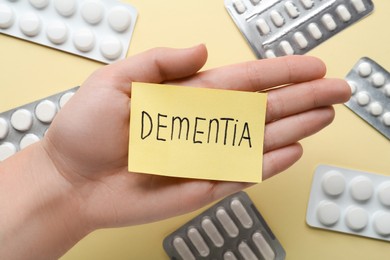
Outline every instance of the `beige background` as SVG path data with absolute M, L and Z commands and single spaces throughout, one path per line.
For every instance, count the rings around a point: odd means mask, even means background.
M 287 252 L 288 259 L 390 259 L 390 244 L 386 242 L 332 232 L 313 229 L 305 224 L 306 208 L 314 169 L 319 164 L 331 164 L 343 167 L 390 175 L 390 142 L 341 104 L 336 107 L 337 115 L 333 124 L 324 131 L 302 142 L 305 150 L 304 156 L 297 164 L 278 176 L 247 190 L 249 194 L 284 247 Z M 125 1 L 133 4 L 139 10 L 139 16 L 128 56 L 156 46 L 179 47 L 187 47 L 200 43 L 205 43 L 209 51 L 209 59 L 205 68 L 208 68 L 255 59 L 250 49 L 225 10 L 223 0 L 168 0 L 164 1 L 138 0 Z M 91 72 L 104 65 L 99 63 L 6 36 L 0 34 L 0 111 L 4 111 L 12 108 L 70 88 L 82 83 Z M 388 31 L 390 2 L 385 0 L 375 0 L 376 9 L 373 14 L 324 43 L 308 54 L 322 58 L 328 66 L 328 77 L 344 77 L 361 56 L 369 56 L 390 71 L 390 35 Z M 78 244 L 63 257 L 64 260 L 81 259 L 167 259 L 162 247 L 162 238 L 202 211 L 196 212 L 153 224 L 119 229 L 103 230 L 92 233 Z

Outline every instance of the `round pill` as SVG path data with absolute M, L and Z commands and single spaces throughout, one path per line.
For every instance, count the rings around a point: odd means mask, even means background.
M 129 10 L 123 7 L 114 7 L 109 11 L 108 16 L 108 22 L 111 28 L 116 31 L 120 32 L 124 32 L 125 31 L 130 27 L 131 21 L 131 14 Z
M 64 94 L 63 94 L 60 99 L 59 104 L 60 108 L 64 108 L 63 107 L 70 99 L 74 94 L 74 92 L 68 92 Z
M 65 23 L 61 21 L 54 21 L 49 24 L 48 25 L 46 31 L 47 36 L 50 41 L 55 44 L 61 44 L 65 42 L 67 40 L 68 36 L 68 29 Z
M 41 29 L 41 22 L 39 17 L 34 13 L 25 13 L 27 14 L 21 16 L 19 21 L 19 25 L 21 32 L 27 36 L 32 37 L 33 37 L 39 34 L 39 33 Z
M 103 56 L 108 59 L 110 60 L 114 60 L 118 58 L 122 53 L 123 50 L 122 45 L 120 41 L 117 37 L 112 36 L 104 39 L 102 41 L 100 45 L 100 50 Z
M 345 5 L 340 5 L 336 8 L 336 12 L 341 20 L 345 22 L 351 21 L 350 20 L 352 17 L 351 13 L 349 11 L 346 7 Z
M 385 80 L 386 80 L 383 74 L 381 73 L 376 73 L 372 75 L 372 83 L 374 87 L 381 87 L 385 84 Z
M 0 118 L 0 140 L 5 138 L 7 136 L 9 131 L 9 127 L 7 122 L 4 118 Z
M 321 37 L 322 39 L 322 33 L 317 24 L 313 23 L 310 23 L 308 26 L 308 28 L 309 32 L 314 39 L 319 40 Z
M 297 31 L 294 35 L 295 40 L 297 44 L 298 44 L 301 49 L 303 49 L 307 47 L 308 46 L 308 42 L 306 38 L 303 34 L 304 33 L 298 32 Z
M 382 183 L 378 189 L 378 197 L 380 202 L 385 206 L 390 206 L 390 181 L 389 181 Z
M 365 77 L 369 76 L 372 72 L 372 68 L 370 64 L 367 62 L 362 62 L 362 63 L 358 65 L 358 72 L 361 77 Z
M 26 131 L 30 129 L 33 123 L 33 118 L 31 112 L 25 109 L 18 109 L 12 114 L 11 119 L 11 124 L 13 127 L 14 128 L 19 131 Z
M 369 109 L 370 113 L 374 116 L 378 116 L 382 114 L 383 112 L 383 107 L 379 102 L 375 102 L 371 104 L 370 103 Z
M 36 107 L 35 110 L 35 114 L 38 119 L 39 120 L 44 123 L 51 123 L 55 116 L 57 112 L 57 110 L 56 106 L 53 102 L 48 100 L 43 100 L 45 101 L 41 101 Z
M 364 106 L 368 104 L 370 101 L 370 97 L 368 93 L 364 92 L 359 92 L 356 97 L 357 98 L 357 102 L 360 106 Z
M 337 27 L 337 25 L 335 21 L 331 15 L 329 14 L 325 14 L 321 19 L 324 26 L 330 31 L 334 31 Z
M 380 235 L 385 236 L 389 236 L 390 234 L 390 213 L 382 211 L 380 211 L 375 213 L 373 223 L 374 230 Z
M 358 201 L 366 201 L 372 197 L 374 190 L 373 184 L 371 180 L 367 178 L 362 176 L 359 176 L 354 178 L 351 182 L 350 190 L 352 198 L 353 198 Z
M 90 29 L 86 28 L 83 28 L 74 33 L 73 38 L 73 42 L 76 48 L 80 51 L 84 52 L 88 52 L 92 50 L 94 48 L 95 44 L 95 37 L 93 33 Z
M 4 142 L 4 143 L 0 145 L 0 161 L 3 161 L 17 152 L 16 148 L 13 144 L 8 142 Z
M 386 112 L 383 116 L 383 122 L 386 126 L 390 126 L 390 112 Z
M 335 203 L 328 201 L 322 201 L 318 207 L 317 210 L 317 217 L 318 219 L 323 225 L 330 226 L 334 225 L 339 220 L 340 214 L 340 208 Z
M 21 139 L 20 144 L 20 149 L 23 149 L 30 145 L 39 141 L 40 139 L 39 137 L 34 134 L 27 134 Z
M 94 1 L 90 0 L 92 1 L 87 1 L 82 5 L 81 10 L 81 15 L 85 21 L 91 24 L 97 24 L 103 19 L 104 11 L 103 5 L 102 5 L 100 1 Z
M 14 22 L 14 13 L 10 7 L 4 4 L 0 4 L 0 28 L 2 29 L 6 29 L 12 26 Z
M 347 226 L 351 229 L 355 231 L 358 231 L 363 229 L 367 226 L 369 218 L 367 211 L 359 207 L 353 206 L 349 208 L 348 208 L 346 212 L 345 218 L 345 222 Z
M 355 94 L 357 90 L 357 86 L 355 82 L 351 81 L 348 81 L 348 83 L 351 89 L 351 94 L 354 95 Z
M 389 83 L 385 85 L 384 90 L 385 95 L 390 98 L 390 83 Z
M 49 4 L 49 0 L 29 0 L 30 4 L 34 7 L 38 9 L 41 9 L 45 7 Z
M 76 0 L 54 0 L 54 4 L 55 8 L 59 14 L 66 17 L 70 16 L 74 14 L 77 8 L 77 4 Z
M 285 40 L 281 42 L 280 45 L 281 48 L 286 55 L 292 55 L 294 54 L 294 50 L 291 45 L 288 41 Z
M 326 194 L 330 195 L 331 196 L 337 196 L 343 193 L 345 189 L 346 183 L 345 179 L 342 174 L 338 171 L 334 170 L 331 170 L 324 175 L 322 181 L 322 188 Z

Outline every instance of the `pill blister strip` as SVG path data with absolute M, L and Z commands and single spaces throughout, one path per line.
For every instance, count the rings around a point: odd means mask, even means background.
M 225 0 L 225 6 L 236 25 L 248 42 L 258 58 L 268 58 L 296 54 L 303 54 L 307 52 L 367 15 L 373 11 L 374 6 L 371 0 L 259 0 Z
M 135 26 L 137 15 L 136 9 L 132 5 L 121 3 L 116 0 L 4 0 L 0 0 L 0 33 L 12 36 L 32 42 L 105 63 L 110 63 L 116 60 L 126 57 L 127 52 Z
M 75 87 L 66 91 L 59 93 L 53 95 L 30 103 L 4 112 L 0 113 L 0 162 L 4 160 L 28 146 L 38 141 L 43 137 L 57 113 L 69 100 L 77 90 L 79 87 Z
M 353 68 L 347 75 L 345 78 L 351 87 L 352 97 L 345 105 L 358 115 L 378 131 L 390 140 L 390 73 L 377 63 L 371 59 L 363 56 L 356 64 Z
M 390 176 L 389 176 L 342 168 L 329 165 L 321 165 L 316 169 L 313 181 L 307 211 L 306 220 L 307 224 L 313 227 L 367 237 L 388 241 L 390 241 Z
M 238 259 L 243 260 L 268 259 L 285 259 L 285 251 L 264 220 L 248 196 L 245 192 L 239 192 L 223 199 L 188 222 L 165 238 L 163 242 L 164 249 L 171 259 L 179 260 L 198 259 L 218 259 L 231 260 Z

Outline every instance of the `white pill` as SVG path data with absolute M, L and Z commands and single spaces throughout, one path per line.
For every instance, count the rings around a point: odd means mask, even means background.
M 45 101 L 41 101 L 36 107 L 35 110 L 35 114 L 38 119 L 39 120 L 44 123 L 51 123 L 55 116 L 57 112 L 57 110 L 56 106 L 53 102 L 48 100 L 43 100 Z
M 101 2 L 99 1 L 95 1 L 91 0 L 84 2 L 84 3 L 81 8 L 81 15 L 85 21 L 91 24 L 97 24 L 103 19 L 104 13 L 104 8 Z
M 309 32 L 314 39 L 319 40 L 321 37 L 322 39 L 322 33 L 317 24 L 313 23 L 310 23 L 308 26 L 308 28 Z
M 265 260 L 274 260 L 276 257 L 275 253 L 272 248 L 264 237 L 262 233 L 258 232 L 255 232 L 252 237 L 252 240 L 255 245 Z
M 59 103 L 60 108 L 63 108 L 66 103 L 71 99 L 72 96 L 73 98 L 74 92 L 68 92 L 66 93 L 65 94 L 61 96 Z
M 302 49 L 306 48 L 308 46 L 308 42 L 306 38 L 303 34 L 304 33 L 298 32 L 297 31 L 294 35 L 294 38 L 296 42 L 299 46 Z
M 102 41 L 100 44 L 100 50 L 102 55 L 106 58 L 110 60 L 112 60 L 116 59 L 121 55 L 123 50 L 122 45 L 120 41 L 117 37 L 113 36 L 109 36 L 102 40 Z
M 90 29 L 86 28 L 83 28 L 74 33 L 73 38 L 73 42 L 76 48 L 80 51 L 84 52 L 88 52 L 92 50 L 94 48 L 95 44 L 95 37 L 93 33 Z
M 383 110 L 383 106 L 378 102 L 373 102 L 375 103 L 370 104 L 369 109 L 370 113 L 374 116 L 378 116 L 382 114 L 384 109 Z
M 114 7 L 109 11 L 108 16 L 108 20 L 110 27 L 114 30 L 119 32 L 123 32 L 127 30 L 130 27 L 131 23 L 131 13 L 126 8 L 122 7 Z
M 20 29 L 25 36 L 33 37 L 39 34 L 41 30 L 41 21 L 37 14 L 33 13 L 27 13 L 21 16 L 20 15 L 19 25 Z
M 221 208 L 217 210 L 216 215 L 217 218 L 223 227 L 230 237 L 237 237 L 237 236 L 239 233 L 239 229 L 225 210 L 226 209 Z
M 370 97 L 368 93 L 364 92 L 359 92 L 356 96 L 357 102 L 360 106 L 364 106 L 368 104 L 370 101 Z
M 301 4 L 307 9 L 309 9 L 313 7 L 314 5 L 314 1 L 312 0 L 300 0 Z
M 348 81 L 348 85 L 350 86 L 351 90 L 351 94 L 353 95 L 355 94 L 357 90 L 357 86 L 355 82 L 351 81 Z
M 359 74 L 361 77 L 365 77 L 369 76 L 372 72 L 372 68 L 371 65 L 367 62 L 361 62 L 363 63 L 359 64 L 358 69 L 357 69 Z
M 317 217 L 318 219 L 322 224 L 327 226 L 331 226 L 338 222 L 338 221 L 340 217 L 340 208 L 335 203 L 328 201 L 322 201 L 318 207 L 317 210 Z
M 228 250 L 225 254 L 224 252 L 224 260 L 238 260 L 236 256 L 235 256 L 233 252 L 229 251 Z
M 15 16 L 13 11 L 9 6 L 4 4 L 0 4 L 0 28 L 2 29 L 6 29 L 10 27 L 14 24 Z
M 358 201 L 365 201 L 369 200 L 372 196 L 374 192 L 374 189 L 372 181 L 369 178 L 361 176 L 359 176 L 354 178 L 351 182 L 350 189 L 350 191 L 352 198 Z
M 5 138 L 8 134 L 9 130 L 9 126 L 7 122 L 4 118 L 0 118 L 0 140 Z
M 13 144 L 8 142 L 4 142 L 3 144 L 0 144 L 0 162 L 3 161 L 17 152 L 16 148 Z
M 65 42 L 68 38 L 68 29 L 66 25 L 63 21 L 57 21 L 59 20 L 51 22 L 47 26 L 46 33 L 47 37 L 52 43 L 57 44 L 61 44 Z
M 323 15 L 321 19 L 324 26 L 330 31 L 334 31 L 337 27 L 337 25 L 335 21 L 331 15 L 330 14 L 326 14 L 324 15 Z
M 347 226 L 351 229 L 355 231 L 358 231 L 364 229 L 367 225 L 369 220 L 369 216 L 366 210 L 363 209 L 359 207 L 353 206 L 349 208 L 348 208 L 346 212 L 345 218 L 345 222 Z
M 283 17 L 278 11 L 274 10 L 270 12 L 270 15 L 271 19 L 275 26 L 280 27 L 285 23 L 283 22 L 285 22 Z
M 176 237 L 173 241 L 173 245 L 174 247 L 178 253 L 183 259 L 194 260 L 196 259 L 194 255 L 192 253 L 185 241 L 180 237 Z
M 326 194 L 330 195 L 331 196 L 337 196 L 343 193 L 345 189 L 346 185 L 346 183 L 345 179 L 342 174 L 338 171 L 334 170 L 331 170 L 324 175 L 321 184 L 322 182 L 322 188 Z
M 77 1 L 75 0 L 54 0 L 54 4 L 55 8 L 59 14 L 66 17 L 71 16 L 76 12 L 77 8 Z
M 383 121 L 384 125 L 389 126 L 390 126 L 390 112 L 386 112 L 383 116 Z
M 286 55 L 292 55 L 294 54 L 294 50 L 289 42 L 284 40 L 284 41 L 281 42 L 280 45 L 281 48 Z
M 261 0 L 250 0 L 253 5 L 258 5 L 256 4 L 260 3 Z
M 341 20 L 345 22 L 347 22 L 351 20 L 352 16 L 348 9 L 347 9 L 345 5 L 340 5 L 336 8 L 336 12 Z
M 233 6 L 238 14 L 241 14 L 245 12 L 246 11 L 246 7 L 244 3 L 242 2 L 244 1 L 238 0 L 233 0 Z
M 49 0 L 29 0 L 30 4 L 36 8 L 39 9 L 45 8 L 49 3 Z
M 387 181 L 380 185 L 378 192 L 378 197 L 380 202 L 385 206 L 390 206 L 390 181 Z
M 252 250 L 248 245 L 246 242 L 242 241 L 239 245 L 238 247 L 238 251 L 239 251 L 244 260 L 258 260 L 258 259 Z
M 266 58 L 276 58 L 276 55 L 273 50 L 267 50 L 265 53 Z
M 390 98 L 390 83 L 389 83 L 385 85 L 384 90 L 385 95 Z
M 187 233 L 187 235 L 190 240 L 197 250 L 199 254 L 203 257 L 207 257 L 210 253 L 210 250 L 203 238 L 199 232 L 196 228 L 190 228 Z
M 222 247 L 224 243 L 224 239 L 214 224 L 209 218 L 206 218 L 202 220 L 201 225 L 203 229 L 208 236 L 217 248 L 218 247 Z
M 21 139 L 20 144 L 20 149 L 23 149 L 29 146 L 30 145 L 35 143 L 39 141 L 40 139 L 39 137 L 34 134 L 30 134 L 32 133 L 28 134 L 27 134 Z
M 233 212 L 236 216 L 242 225 L 243 227 L 248 229 L 252 227 L 253 225 L 253 221 L 252 219 L 245 208 L 242 204 L 238 199 L 234 199 L 230 204 L 230 206 Z
M 290 1 L 287 1 L 284 6 L 285 6 L 285 8 L 287 12 L 291 18 L 295 18 L 299 16 L 299 14 L 300 14 L 298 9 L 296 5 Z
M 358 13 L 362 13 L 362 12 L 366 11 L 366 8 L 363 1 L 361 0 L 351 0 L 351 2 Z
M 11 119 L 11 124 L 13 127 L 14 128 L 19 131 L 26 131 L 30 129 L 33 123 L 33 117 L 30 111 L 29 111 L 25 109 L 18 109 L 12 114 Z
M 389 236 L 390 234 L 390 213 L 382 211 L 380 211 L 375 213 L 373 222 L 374 230 L 380 235 L 385 236 Z
M 266 21 L 263 19 L 261 18 L 256 21 L 256 26 L 261 35 L 267 35 L 271 31 L 270 27 Z
M 384 75 L 383 74 L 378 72 L 379 73 L 374 73 L 371 78 L 372 79 L 372 83 L 374 87 L 382 87 L 385 83 L 386 80 Z

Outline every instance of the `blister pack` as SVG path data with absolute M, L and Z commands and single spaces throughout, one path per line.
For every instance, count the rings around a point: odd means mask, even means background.
M 283 248 L 253 203 L 245 192 L 240 192 L 225 198 L 200 214 L 166 237 L 163 242 L 164 249 L 171 259 L 181 260 L 200 259 L 248 260 L 263 259 L 267 260 L 274 259 L 285 259 L 286 254 Z
M 27 0 L 0 0 L 0 33 L 12 36 L 32 42 L 105 63 L 110 63 L 116 60 L 126 57 L 127 52 L 134 29 L 137 16 L 137 10 L 131 5 L 122 3 L 116 0 Z
M 390 176 L 382 175 L 337 167 L 328 165 L 321 165 L 316 169 L 313 181 L 307 211 L 306 220 L 307 224 L 313 227 L 383 240 L 390 241 Z
M 68 101 L 73 95 L 77 91 L 78 87 L 76 87 L 69 90 L 59 93 L 50 96 L 30 103 L 4 112 L 0 113 L 0 162 L 4 160 L 18 151 L 40 140 L 44 135 L 57 113 Z
M 225 6 L 238 28 L 244 36 L 254 52 L 257 58 L 268 58 L 296 54 L 303 54 L 307 52 L 367 15 L 373 11 L 374 6 L 371 0 L 225 0 Z
M 363 56 L 356 64 L 353 68 L 347 75 L 345 78 L 351 87 L 352 97 L 345 105 L 358 115 L 382 134 L 390 140 L 390 73 L 381 66 L 371 59 Z

